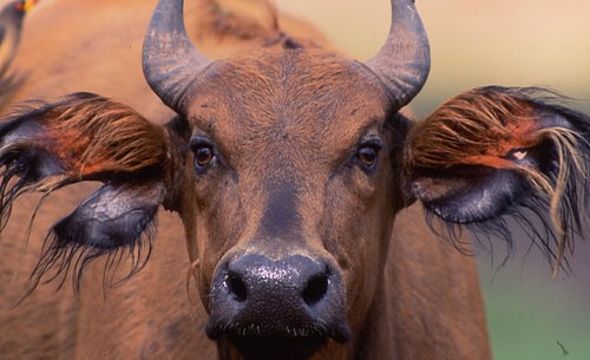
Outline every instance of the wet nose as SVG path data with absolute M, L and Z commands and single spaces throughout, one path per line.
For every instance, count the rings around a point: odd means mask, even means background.
M 221 317 L 232 316 L 224 321 L 238 327 L 243 332 L 253 332 L 249 335 L 264 336 L 296 336 L 319 335 L 339 337 L 341 341 L 345 341 L 347 331 L 340 322 L 344 322 L 344 296 L 340 277 L 328 262 L 313 259 L 309 257 L 297 255 L 274 261 L 264 256 L 248 254 L 237 258 L 219 271 L 214 281 L 211 319 L 215 321 L 216 309 L 222 308 L 224 313 Z M 327 331 L 331 333 L 321 334 L 306 334 L 306 332 L 318 332 Z M 215 337 L 215 332 L 210 332 L 210 336 Z
M 277 306 L 286 301 L 285 306 L 278 306 L 282 309 L 294 307 L 311 307 L 326 299 L 330 282 L 330 271 L 326 265 L 306 257 L 293 257 L 284 261 L 272 262 L 263 257 L 249 255 L 229 264 L 225 284 L 228 294 L 235 301 L 239 303 L 251 302 L 263 304 L 272 299 L 277 301 Z

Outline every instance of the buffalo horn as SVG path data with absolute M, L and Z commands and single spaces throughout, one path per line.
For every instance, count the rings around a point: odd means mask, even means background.
M 143 51 L 143 70 L 145 78 L 152 89 L 162 100 L 166 105 L 182 114 L 186 112 L 185 96 L 190 88 L 204 68 L 211 62 L 194 47 L 186 32 L 183 16 L 184 0 L 160 0 L 155 9 L 144 40 Z
M 418 93 L 426 82 L 430 69 L 430 49 L 427 35 L 413 0 L 391 0 L 392 18 L 389 34 L 385 43 L 376 55 L 365 63 L 378 75 L 385 86 L 395 107 L 399 109 L 409 103 Z

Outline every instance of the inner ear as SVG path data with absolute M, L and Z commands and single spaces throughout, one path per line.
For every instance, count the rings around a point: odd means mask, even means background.
M 427 208 L 432 210 L 436 215 L 448 221 L 459 224 L 467 224 L 475 221 L 486 221 L 497 216 L 513 205 L 513 200 L 520 193 L 532 191 L 530 187 L 523 179 L 521 174 L 506 170 L 500 170 L 482 166 L 453 166 L 443 172 L 430 169 L 416 169 L 414 175 L 416 179 L 412 182 L 410 192 L 420 199 Z M 493 193 L 494 197 L 488 196 Z

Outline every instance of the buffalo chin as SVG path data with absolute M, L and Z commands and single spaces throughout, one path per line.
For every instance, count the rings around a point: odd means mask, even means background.
M 276 336 L 264 337 L 232 335 L 228 338 L 245 360 L 269 360 L 273 359 L 288 360 L 304 360 L 309 358 L 328 342 L 328 337 L 318 335 L 303 337 L 282 337 Z
M 272 359 L 285 360 L 304 360 L 310 358 L 331 340 L 341 344 L 349 341 L 351 337 L 351 332 L 347 323 L 338 323 L 327 326 L 323 324 L 309 324 L 299 327 L 274 323 L 272 327 L 267 324 L 245 323 L 234 322 L 229 324 L 211 323 L 211 320 L 206 329 L 209 338 L 218 342 L 221 358 L 225 359 L 234 358 L 237 351 L 244 360 L 268 360 Z M 234 356 L 225 355 L 231 352 Z

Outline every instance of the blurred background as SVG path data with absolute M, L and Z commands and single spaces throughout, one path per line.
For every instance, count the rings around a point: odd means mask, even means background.
M 453 0 L 437 1 L 417 0 L 418 6 L 430 36 L 432 51 L 432 71 L 427 85 L 412 105 L 418 116 L 425 116 L 447 99 L 463 91 L 480 85 L 539 86 L 549 87 L 575 99 L 571 104 L 576 108 L 590 114 L 590 0 Z M 529 240 L 517 241 L 517 250 L 505 266 L 501 266 L 506 251 L 500 243 L 492 250 L 480 250 L 478 257 L 482 286 L 486 299 L 488 322 L 495 359 L 548 359 L 590 359 L 590 240 L 577 243 L 573 278 L 562 274 L 552 279 L 549 265 L 534 248 L 527 254 Z M 279 8 L 301 16 L 319 27 L 344 52 L 361 60 L 371 57 L 383 42 L 388 32 L 390 17 L 389 0 L 276 0 Z

